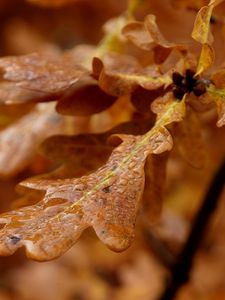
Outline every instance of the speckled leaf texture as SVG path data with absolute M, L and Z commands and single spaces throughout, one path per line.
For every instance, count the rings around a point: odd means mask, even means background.
M 122 251 L 130 246 L 134 238 L 136 218 L 145 183 L 144 169 L 145 161 L 149 154 L 159 154 L 172 148 L 172 138 L 169 132 L 164 126 L 172 122 L 181 121 L 185 113 L 184 103 L 170 99 L 172 103 L 166 105 L 155 126 L 148 132 L 142 136 L 122 135 L 112 135 L 110 139 L 113 144 L 121 142 L 113 151 L 107 163 L 90 175 L 79 178 L 51 180 L 39 179 L 30 179 L 21 183 L 22 187 L 41 191 L 45 191 L 45 196 L 40 202 L 32 206 L 26 207 L 1 215 L 0 220 L 4 225 L 0 233 L 0 255 L 10 255 L 20 247 L 25 246 L 27 256 L 37 260 L 48 260 L 58 257 L 72 246 L 86 228 L 92 226 L 100 239 L 110 248 L 115 251 Z

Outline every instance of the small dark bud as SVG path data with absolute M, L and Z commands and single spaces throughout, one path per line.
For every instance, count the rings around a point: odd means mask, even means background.
M 174 84 L 177 86 L 181 86 L 182 84 L 182 82 L 184 78 L 184 76 L 183 76 L 179 73 L 178 72 L 174 72 L 172 75 L 172 79 Z
M 185 75 L 187 76 L 184 76 L 188 79 L 186 80 L 190 79 L 194 79 L 193 78 L 195 74 L 195 72 L 193 70 L 189 69 L 187 69 Z
M 173 85 L 173 93 L 175 98 L 179 100 L 183 100 L 183 97 L 186 93 L 189 94 L 192 92 L 197 96 L 200 96 L 206 92 L 206 88 L 211 82 L 210 80 L 206 79 L 199 79 L 199 77 L 195 78 L 195 73 L 192 69 L 187 69 L 184 76 L 177 72 L 172 73 Z
M 206 87 L 204 83 L 203 82 L 199 82 L 194 86 L 193 91 L 193 92 L 196 96 L 200 96 L 206 92 Z
M 184 95 L 186 92 L 185 88 L 179 87 L 175 87 L 173 90 L 173 94 L 176 99 L 182 100 Z

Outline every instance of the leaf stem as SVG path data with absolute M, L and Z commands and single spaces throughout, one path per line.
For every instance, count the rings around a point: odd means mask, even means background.
M 207 228 L 210 218 L 212 214 L 215 210 L 217 206 L 223 187 L 225 183 L 225 158 L 223 163 L 215 175 L 209 188 L 207 192 L 204 200 L 200 209 L 197 214 L 193 224 L 193 226 L 181 253 L 172 268 L 171 277 L 167 285 L 165 290 L 159 299 L 160 300 L 173 300 L 181 286 L 189 280 L 189 274 L 193 264 L 193 259 L 199 247 Z

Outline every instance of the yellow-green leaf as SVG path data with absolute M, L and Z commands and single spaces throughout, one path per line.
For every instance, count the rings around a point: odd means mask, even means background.
M 213 8 L 213 6 L 211 5 L 209 6 L 205 6 L 200 9 L 198 13 L 195 21 L 194 26 L 192 33 L 192 38 L 194 39 L 201 44 L 210 43 L 210 39 L 213 37 L 210 34 L 210 19 L 212 14 Z
M 211 67 L 214 61 L 214 51 L 212 47 L 208 44 L 203 44 L 199 59 L 195 76 L 199 75 L 204 72 Z

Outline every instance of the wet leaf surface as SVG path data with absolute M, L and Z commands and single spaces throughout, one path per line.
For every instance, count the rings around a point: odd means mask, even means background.
M 32 179 L 25 181 L 21 185 L 28 188 L 46 191 L 44 199 L 34 206 L 26 207 L 1 216 L 1 222 L 6 224 L 1 232 L 1 255 L 10 255 L 21 246 L 25 246 L 27 255 L 38 260 L 48 260 L 59 256 L 72 246 L 87 227 L 92 226 L 101 240 L 110 248 L 116 251 L 121 251 L 129 247 L 134 237 L 134 227 L 144 186 L 144 166 L 146 158 L 150 153 L 158 154 L 171 149 L 172 145 L 172 137 L 164 126 L 172 122 L 181 120 L 180 102 L 173 102 L 161 113 L 155 126 L 143 136 L 124 135 L 112 136 L 110 141 L 114 144 L 121 140 L 121 144 L 114 149 L 107 163 L 92 174 L 75 179 L 51 180 Z M 19 225 L 18 228 L 14 222 Z
M 33 101 L 45 101 L 56 100 L 60 98 L 66 90 L 67 90 L 82 76 L 88 72 L 85 69 L 72 62 L 72 61 L 62 57 L 47 56 L 35 53 L 23 56 L 13 57 L 5 57 L 0 59 L 1 80 L 0 81 L 0 103 L 17 103 Z

